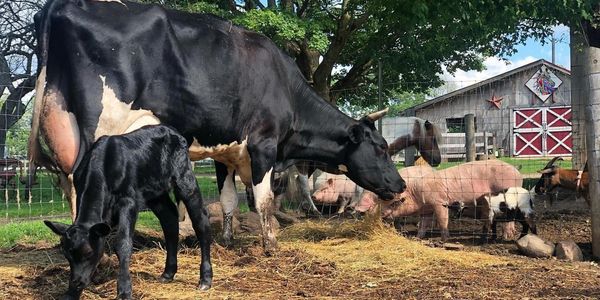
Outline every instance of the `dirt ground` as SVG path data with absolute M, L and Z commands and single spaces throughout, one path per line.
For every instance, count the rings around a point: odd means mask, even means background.
M 454 220 L 452 241 L 466 245 L 462 251 L 452 251 L 428 246 L 436 239 L 435 234 L 424 242 L 414 239 L 414 225 L 407 224 L 399 235 L 393 228 L 363 221 L 313 220 L 286 228 L 280 234 L 280 251 L 272 257 L 265 258 L 255 236 L 239 237 L 235 246 L 230 250 L 214 244 L 211 252 L 214 271 L 213 288 L 207 292 L 197 291 L 199 252 L 192 241 L 182 242 L 179 258 L 179 271 L 174 282 L 162 285 L 156 279 L 163 267 L 165 254 L 161 246 L 161 234 L 156 232 L 139 233 L 135 240 L 136 249 L 131 267 L 134 295 L 138 299 L 292 299 L 296 298 L 393 299 L 600 299 L 600 267 L 594 262 L 589 261 L 591 256 L 589 214 L 582 203 L 569 202 L 547 210 L 538 202 L 538 228 L 540 236 L 553 242 L 572 239 L 583 249 L 587 262 L 572 263 L 548 259 L 531 259 L 519 255 L 514 242 L 509 241 L 477 246 L 479 223 L 467 220 Z M 56 299 L 66 290 L 69 270 L 68 265 L 54 245 L 31 245 L 0 252 L 0 299 Z M 113 254 L 109 261 L 102 266 L 96 275 L 95 283 L 84 292 L 84 299 L 116 298 L 116 258 Z

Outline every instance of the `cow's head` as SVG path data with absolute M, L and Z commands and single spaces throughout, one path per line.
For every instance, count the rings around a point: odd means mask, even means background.
M 400 176 L 388 153 L 388 146 L 385 140 L 374 126 L 374 122 L 385 115 L 388 109 L 373 113 L 364 117 L 354 124 L 348 129 L 348 150 L 345 159 L 345 164 L 347 167 L 347 171 L 346 175 L 352 180 L 364 188 L 374 192 L 381 198 L 385 200 L 389 200 L 393 198 L 395 193 L 403 192 L 406 186 L 404 181 Z
M 110 227 L 104 223 L 99 223 L 87 228 L 81 225 L 70 225 L 47 221 L 43 221 L 50 229 L 61 237 L 61 249 L 70 266 L 70 274 L 69 287 L 66 298 L 79 298 L 84 288 L 89 285 L 91 278 L 97 267 L 104 252 L 105 237 L 110 231 Z
M 560 182 L 559 174 L 558 173 L 560 168 L 553 164 L 558 160 L 562 160 L 562 157 L 554 157 L 543 169 L 538 171 L 542 175 L 538 181 L 535 186 L 535 193 L 539 195 L 545 194 L 545 193 L 549 192 L 558 186 L 559 186 Z

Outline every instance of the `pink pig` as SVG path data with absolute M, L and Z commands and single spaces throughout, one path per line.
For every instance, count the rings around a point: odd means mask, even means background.
M 477 200 L 487 195 L 499 193 L 509 188 L 522 186 L 522 177 L 518 170 L 513 166 L 498 160 L 488 160 L 471 162 L 438 171 L 426 166 L 418 166 L 405 168 L 400 171 L 401 177 L 407 182 L 407 189 L 402 193 L 397 194 L 392 201 L 379 201 L 375 195 L 365 192 L 355 210 L 360 211 L 365 211 L 374 206 L 376 202 L 381 203 L 381 211 L 382 217 L 396 217 L 420 214 L 422 217 L 434 214 L 441 230 L 442 240 L 446 240 L 448 236 L 448 206 L 457 203 L 466 206 L 474 206 Z M 424 235 L 426 226 L 421 223 L 419 230 L 419 238 Z
M 344 212 L 346 207 L 351 203 L 353 199 L 357 199 L 362 189 L 359 187 L 352 181 L 344 175 L 335 175 L 327 173 L 322 173 L 324 174 L 317 179 L 316 189 L 312 196 L 313 201 L 322 203 L 331 204 L 339 203 L 339 208 L 337 213 L 340 214 Z

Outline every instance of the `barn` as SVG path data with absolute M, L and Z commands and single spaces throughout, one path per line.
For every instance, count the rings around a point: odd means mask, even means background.
M 445 133 L 465 133 L 464 115 L 473 114 L 475 118 L 475 129 L 478 134 L 484 133 L 492 138 L 488 149 L 496 149 L 507 155 L 518 157 L 571 156 L 573 148 L 571 114 L 571 75 L 570 70 L 541 59 L 491 78 L 432 99 L 403 111 L 405 116 L 414 116 L 428 120 L 439 126 Z M 458 143 L 456 149 L 446 148 L 447 152 L 464 151 L 464 147 Z

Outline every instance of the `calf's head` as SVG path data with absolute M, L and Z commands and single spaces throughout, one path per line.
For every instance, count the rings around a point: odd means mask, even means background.
M 388 110 L 373 113 L 363 118 L 349 128 L 348 135 L 349 141 L 345 159 L 345 163 L 347 167 L 347 175 L 350 179 L 366 189 L 375 192 L 382 200 L 389 200 L 393 199 L 395 193 L 403 192 L 406 186 L 404 181 L 398 173 L 388 153 L 388 146 L 386 141 L 376 129 L 374 125 L 374 121 L 382 117 Z
M 85 287 L 89 285 L 92 276 L 104 252 L 105 237 L 110 231 L 110 227 L 104 223 L 99 223 L 87 228 L 81 225 L 70 225 L 47 221 L 43 221 L 50 229 L 61 237 L 61 249 L 70 266 L 70 274 L 69 287 L 67 295 L 73 298 L 78 298 Z

